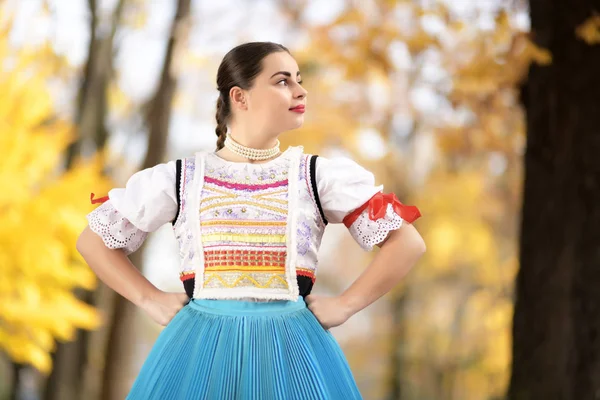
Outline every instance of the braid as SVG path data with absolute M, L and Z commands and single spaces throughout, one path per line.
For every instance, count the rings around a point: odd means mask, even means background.
M 217 101 L 216 112 L 216 118 L 217 126 L 215 132 L 218 138 L 216 145 L 216 151 L 223 149 L 226 136 L 227 128 L 226 121 L 228 113 L 227 110 L 227 105 L 223 99 L 224 98 L 220 95 Z

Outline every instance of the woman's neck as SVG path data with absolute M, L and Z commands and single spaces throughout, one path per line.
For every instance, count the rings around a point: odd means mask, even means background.
M 249 129 L 233 124 L 228 132 L 232 139 L 243 146 L 255 149 L 268 149 L 277 145 L 277 136 L 279 135 L 270 134 L 256 130 Z

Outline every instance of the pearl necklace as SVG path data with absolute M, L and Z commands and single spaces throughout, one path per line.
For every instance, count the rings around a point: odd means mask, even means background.
M 260 161 L 265 160 L 272 158 L 277 155 L 280 151 L 280 143 L 278 139 L 276 144 L 274 148 L 266 149 L 256 149 L 244 146 L 237 142 L 228 134 L 227 135 L 224 144 L 225 147 L 232 152 L 242 157 L 246 158 L 250 160 Z

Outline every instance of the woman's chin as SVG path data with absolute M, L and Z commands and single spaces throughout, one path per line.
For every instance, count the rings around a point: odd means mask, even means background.
M 291 125 L 290 130 L 295 129 L 301 128 L 304 122 L 304 115 L 300 115 L 295 118 L 295 122 L 294 120 Z
M 297 117 L 290 121 L 287 121 L 281 125 L 276 130 L 280 132 L 284 132 L 294 130 L 302 127 L 304 123 L 304 116 L 299 116 L 301 117 Z

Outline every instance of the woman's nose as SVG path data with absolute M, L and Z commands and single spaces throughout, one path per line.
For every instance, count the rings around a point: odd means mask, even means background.
M 307 92 L 304 88 L 300 87 L 300 89 L 296 94 L 296 98 L 302 99 L 307 96 Z

